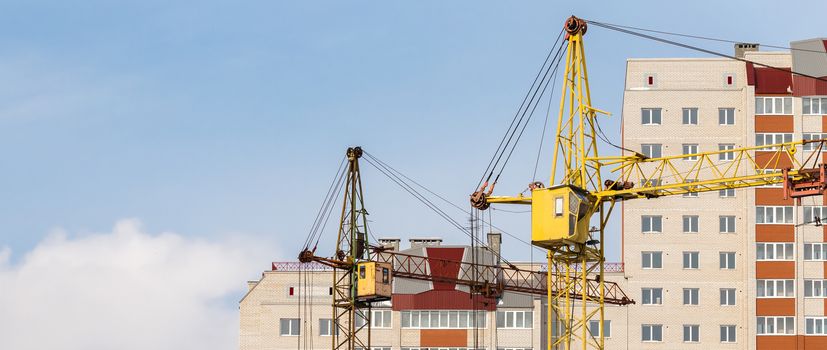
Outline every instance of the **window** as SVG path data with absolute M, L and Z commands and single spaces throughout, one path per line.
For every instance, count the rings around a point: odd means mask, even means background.
M 686 186 L 681 188 L 687 191 L 691 191 L 692 192 L 687 192 L 683 194 L 683 197 L 697 197 L 699 196 L 699 192 L 697 192 L 699 188 L 700 187 L 693 185 L 689 185 L 691 186 Z M 685 182 L 688 183 L 696 182 L 698 180 L 696 179 L 686 179 Z
M 642 179 L 643 185 L 643 187 L 654 187 L 661 186 L 662 184 L 662 179 Z
M 823 217 L 827 214 L 827 206 L 804 206 L 803 208 L 804 218 L 803 216 L 804 224 L 808 224 L 820 222 Z
M 663 292 L 662 288 L 642 288 L 642 305 L 661 305 L 662 303 Z
M 791 224 L 793 221 L 793 206 L 756 206 L 756 224 Z
M 319 319 L 319 335 L 322 336 L 331 336 L 332 332 L 336 332 L 338 336 L 339 332 L 338 328 L 333 327 L 332 319 Z
M 821 279 L 804 279 L 804 290 L 805 288 L 804 296 L 812 298 L 823 298 L 827 297 L 827 280 Z
M 290 298 L 291 297 L 295 295 L 295 288 L 292 286 L 291 286 L 287 288 L 287 294 Z
M 721 288 L 720 291 L 720 305 L 723 306 L 732 306 L 736 305 L 735 296 L 735 291 L 737 291 L 733 288 Z
M 795 330 L 794 317 L 782 316 L 759 316 L 757 319 L 756 335 L 774 335 L 795 334 Z
M 731 188 L 727 188 L 729 189 L 725 189 L 719 190 L 719 197 L 724 198 L 728 198 L 735 197 L 735 189 Z
M 827 134 L 823 133 L 803 133 L 802 137 L 804 141 L 811 140 L 821 140 L 827 138 Z M 815 142 L 810 143 L 806 143 L 801 146 L 804 151 L 816 151 L 819 147 L 821 143 Z M 827 148 L 821 147 L 820 152 L 827 152 Z
M 755 146 L 760 146 L 771 145 L 789 142 L 792 142 L 792 133 L 756 133 L 756 137 Z M 759 150 L 768 151 L 777 150 L 779 147 L 764 147 Z
M 662 269 L 662 252 L 642 252 L 642 269 Z
M 823 115 L 827 114 L 827 97 L 803 97 L 802 100 L 802 114 L 807 115 Z
M 725 86 L 732 86 L 734 83 L 734 75 L 730 74 L 725 74 Z
M 698 269 L 699 267 L 699 261 L 698 263 L 699 256 L 699 252 L 683 252 L 683 268 L 686 269 Z
M 391 328 L 392 314 L 392 310 L 372 310 L 372 317 L 371 319 L 373 328 Z
M 564 198 L 562 197 L 555 197 L 555 216 L 558 217 L 562 216 L 564 213 Z
M 719 255 L 719 265 L 720 269 L 735 269 L 735 252 L 720 252 Z
M 296 336 L 300 335 L 300 326 L 299 319 L 281 318 L 280 321 L 280 336 Z
M 600 326 L 600 320 L 589 320 L 589 330 L 592 337 L 599 337 L 600 333 L 599 324 Z M 611 338 L 611 320 L 603 320 L 603 334 L 605 338 Z
M 641 108 L 642 118 L 642 125 L 661 125 L 661 108 Z
M 734 233 L 735 231 L 735 216 L 719 216 L 719 232 L 724 233 Z
M 684 288 L 683 291 L 683 305 L 699 305 L 699 289 L 697 288 Z
M 645 81 L 646 85 L 646 86 L 653 87 L 655 86 L 655 75 L 653 74 L 647 74 L 645 75 L 646 79 Z
M 786 279 L 756 279 L 757 286 L 756 291 L 756 296 L 760 298 L 790 298 L 795 296 L 794 284 L 794 280 Z
M 651 158 L 658 158 L 662 157 L 662 145 L 660 144 L 642 144 L 641 147 L 642 152 L 641 153 L 645 156 Z
M 720 325 L 720 341 L 723 343 L 736 343 L 736 325 Z
M 804 261 L 827 261 L 827 243 L 804 243 Z
M 655 216 L 645 215 L 641 217 L 642 219 L 642 233 L 662 233 L 662 216 Z
M 719 108 L 719 125 L 734 125 L 735 123 L 735 109 L 733 108 Z
M 756 243 L 756 260 L 761 261 L 786 260 L 794 260 L 794 248 L 793 243 L 760 243 Z M 806 244 L 805 249 L 806 251 Z
M 755 104 L 755 115 L 787 115 L 792 114 L 792 97 L 756 97 Z
M 367 322 L 365 315 L 365 311 L 359 310 L 361 311 L 357 311 L 354 317 L 355 317 L 354 326 L 358 328 L 359 327 L 361 327 L 366 326 Z
M 698 144 L 683 144 L 682 147 L 682 155 L 697 154 L 698 152 Z M 693 155 L 693 156 L 684 157 L 683 160 L 693 161 L 698 160 L 698 156 L 697 155 Z
M 698 233 L 698 228 L 699 216 L 695 215 L 687 215 L 683 216 L 683 232 L 686 233 Z
M 734 158 L 734 152 L 725 152 L 717 154 L 720 161 L 732 161 Z M 733 150 L 735 145 L 733 144 L 719 144 L 718 147 L 719 151 L 722 151 Z
M 805 331 L 806 335 L 827 335 L 827 317 L 805 317 L 805 326 L 806 324 Z
M 683 108 L 682 111 L 682 124 L 685 125 L 697 125 L 698 123 L 698 108 Z
M 497 328 L 533 328 L 533 311 L 497 311 Z
M 440 328 L 450 328 L 463 329 L 476 327 L 485 328 L 486 316 L 485 311 L 476 311 L 476 318 L 473 311 L 463 310 L 442 311 L 422 310 L 418 311 L 401 311 L 400 315 L 402 328 L 419 328 L 423 329 Z M 531 318 L 529 315 L 529 323 Z
M 699 325 L 684 325 L 683 328 L 683 341 L 686 342 L 699 342 Z
M 642 342 L 659 342 L 663 341 L 663 335 L 662 328 L 663 326 L 659 324 L 642 324 Z

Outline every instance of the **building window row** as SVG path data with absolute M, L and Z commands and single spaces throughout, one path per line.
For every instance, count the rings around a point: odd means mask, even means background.
M 497 311 L 496 318 L 497 316 L 497 328 L 533 328 L 533 311 Z
M 401 311 L 401 328 L 418 328 L 422 329 L 435 328 L 453 328 L 458 329 L 475 328 L 484 328 L 486 323 L 486 315 L 485 311 L 476 311 L 476 317 L 474 317 L 474 311 L 462 310 L 457 310 L 447 311 L 443 310 L 437 311 L 421 311 Z
M 789 261 L 795 259 L 794 252 L 794 247 L 793 243 L 780 243 L 776 242 L 768 243 L 760 243 L 756 243 L 756 260 L 763 261 Z
M 792 142 L 793 134 L 791 133 L 755 133 L 755 146 L 761 146 L 778 144 Z M 778 150 L 778 147 L 765 147 L 760 149 L 764 151 L 771 151 Z
M 807 115 L 823 115 L 827 114 L 827 97 L 803 97 L 802 100 L 802 114 Z
M 643 324 L 641 331 L 641 340 L 644 342 L 663 342 L 663 324 Z M 683 342 L 692 343 L 696 343 L 700 342 L 700 325 L 692 324 L 683 325 Z M 720 325 L 720 342 L 727 343 L 734 343 L 736 340 L 736 329 L 735 325 Z
M 827 133 L 803 133 L 802 139 L 806 141 L 827 139 Z M 818 143 L 806 143 L 801 146 L 804 151 L 815 151 L 820 149 L 821 152 L 827 152 L 827 148 L 823 147 L 818 147 L 821 145 Z
M 756 282 L 757 286 L 756 291 L 756 297 L 761 298 L 790 298 L 795 297 L 795 287 L 794 280 L 790 279 L 757 279 Z
M 789 224 L 793 223 L 793 206 L 756 206 L 756 224 Z
M 589 331 L 592 337 L 599 337 L 600 333 L 600 320 L 589 320 Z M 605 338 L 611 338 L 612 331 L 611 330 L 611 320 L 603 320 L 603 333 Z
M 821 279 L 804 279 L 804 296 L 812 298 L 823 298 L 827 297 L 827 280 Z
M 805 317 L 805 335 L 827 335 L 827 317 Z
M 792 97 L 755 97 L 755 115 L 789 115 L 793 114 L 792 107 Z
M 804 261 L 827 261 L 827 243 L 804 243 Z
M 647 144 L 641 144 L 641 154 L 649 158 L 659 158 L 663 157 L 663 144 L 645 143 Z M 682 155 L 690 155 L 699 153 L 698 144 L 682 144 Z M 734 152 L 723 152 L 718 154 L 718 161 L 730 161 L 734 160 Z M 723 151 L 732 150 L 735 148 L 735 144 L 731 143 L 722 143 L 718 145 L 718 151 Z M 694 161 L 698 160 L 697 154 L 683 158 L 685 160 Z
M 642 305 L 663 305 L 663 288 L 641 288 L 641 301 Z M 720 306 L 734 306 L 736 303 L 735 295 L 737 291 L 733 288 L 719 288 L 720 300 Z M 699 305 L 699 300 L 700 288 L 683 288 L 683 305 Z
M 663 233 L 663 217 L 660 215 L 641 215 L 641 227 L 642 233 Z M 697 233 L 699 230 L 699 217 L 695 215 L 687 215 L 682 217 L 683 233 Z M 735 233 L 735 216 L 723 215 L 719 217 L 719 233 Z M 771 219 L 775 220 L 773 215 L 770 215 Z M 757 207 L 761 209 L 766 207 Z M 789 207 L 791 212 L 792 208 L 793 207 Z
M 759 335 L 790 335 L 795 334 L 795 318 L 790 316 L 759 316 L 757 319 L 757 324 L 756 333 Z
M 820 223 L 821 220 L 827 212 L 827 206 L 803 206 L 803 224 L 813 224 Z
M 663 251 L 643 251 L 641 254 L 641 265 L 642 269 L 663 269 Z M 735 252 L 719 252 L 719 269 L 736 269 L 736 256 Z M 683 269 L 699 269 L 699 252 L 683 252 Z
M 642 125 L 662 125 L 662 108 L 641 108 L 641 121 Z M 681 123 L 684 125 L 697 125 L 698 123 L 699 115 L 698 108 L 690 107 L 681 109 Z M 718 125 L 735 125 L 735 108 L 718 108 Z

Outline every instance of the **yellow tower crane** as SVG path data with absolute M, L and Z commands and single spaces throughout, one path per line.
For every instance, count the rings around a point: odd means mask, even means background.
M 489 185 L 487 180 L 471 197 L 471 206 L 484 211 L 491 204 L 525 204 L 531 206 L 531 240 L 533 245 L 547 249 L 548 270 L 557 274 L 548 274 L 548 336 L 548 349 L 570 349 L 574 346 L 585 348 L 604 349 L 603 327 L 605 296 L 604 273 L 604 231 L 613 208 L 618 201 L 777 184 L 783 184 L 785 197 L 798 198 L 823 194 L 825 190 L 825 168 L 819 156 L 826 140 L 809 140 L 720 151 L 656 158 L 649 158 L 637 152 L 629 155 L 600 157 L 597 148 L 598 115 L 610 115 L 592 106 L 583 41 L 588 21 L 572 16 L 566 22 L 564 28 L 567 42 L 565 68 L 556 132 L 550 187 L 537 182 L 530 184 L 531 196 L 492 196 L 495 181 Z M 588 289 L 596 279 L 598 292 L 575 302 L 571 297 L 572 291 Z M 801 161 L 795 157 L 800 145 L 813 143 L 813 156 Z M 599 334 L 589 334 L 589 320 L 599 320 Z M 602 181 L 602 172 L 606 166 L 614 179 Z M 591 230 L 594 219 L 597 228 Z M 560 329 L 552 328 L 555 323 Z

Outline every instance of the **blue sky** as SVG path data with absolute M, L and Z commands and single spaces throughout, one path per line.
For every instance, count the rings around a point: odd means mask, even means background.
M 6 1 L 0 15 L 0 245 L 11 248 L 13 262 L 57 227 L 77 235 L 106 231 L 118 220 L 137 217 L 150 232 L 174 231 L 188 237 L 219 239 L 241 233 L 274 240 L 272 260 L 293 258 L 308 231 L 329 182 L 347 146 L 358 145 L 463 206 L 566 17 L 572 14 L 606 22 L 779 45 L 795 40 L 825 35 L 822 24 L 801 16 L 827 10 L 824 1 L 803 1 L 794 6 L 778 6 L 778 2 L 587 2 L 418 1 L 414 2 L 232 1 L 48 2 L 36 1 Z M 592 28 L 586 38 L 594 105 L 619 115 L 626 57 L 699 56 L 692 52 Z M 364 171 L 367 205 L 377 236 L 439 236 L 461 244 L 469 240 L 367 166 Z M 518 193 L 530 179 L 542 120 L 537 117 L 497 187 L 500 194 Z M 527 240 L 528 214 L 495 212 L 494 223 Z M 506 258 L 527 261 L 529 249 L 506 236 Z M 617 229 L 609 240 L 609 261 L 619 258 Z M 607 122 L 609 135 L 619 139 L 616 117 Z M 701 43 L 706 47 L 731 53 L 730 44 Z M 550 154 L 540 172 L 547 177 Z

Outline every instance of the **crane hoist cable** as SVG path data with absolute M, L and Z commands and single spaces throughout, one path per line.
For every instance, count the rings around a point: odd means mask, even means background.
M 344 175 L 346 174 L 346 170 L 345 163 L 346 159 L 344 156 L 340 163 L 337 171 L 329 187 L 324 200 L 317 213 L 313 223 L 304 243 L 304 248 L 310 248 L 309 246 L 314 243 L 314 239 L 318 243 L 319 238 L 327 222 L 335 202 L 341 192 L 340 189 L 343 184 Z
M 555 76 L 563 55 L 562 55 L 564 43 L 561 43 L 556 54 L 554 59 L 544 75 L 543 80 L 534 93 L 528 105 L 524 111 L 518 122 L 518 126 L 513 129 L 505 147 L 498 157 L 492 170 L 492 174 L 505 152 L 506 148 L 510 147 L 508 155 L 500 168 L 494 180 L 495 184 L 512 155 L 527 126 L 532 118 L 536 109 L 550 82 Z M 520 123 L 521 125 L 520 131 L 512 144 L 511 140 L 517 131 Z M 521 122 L 528 112 L 525 124 Z M 542 90 L 539 90 L 540 86 L 542 86 Z M 490 180 L 490 174 L 487 180 Z M 548 75 L 550 71 L 552 74 Z M 530 112 L 527 111 L 531 108 Z M 552 64 L 554 67 L 552 70 Z
M 558 51 L 559 55 L 557 57 L 555 66 L 549 79 L 547 79 L 540 94 L 540 98 L 538 98 L 537 103 L 534 104 L 527 120 L 523 125 L 521 130 L 515 141 L 512 145 L 508 155 L 503 163 L 503 164 L 494 182 L 496 183 L 500 175 L 504 169 L 511 157 L 529 122 L 533 116 L 536 109 L 539 104 L 541 98 L 544 94 L 550 82 L 556 82 L 556 78 L 559 66 L 562 60 L 562 50 L 563 46 L 562 43 Z
M 554 61 L 552 57 L 556 58 L 559 54 L 560 50 L 557 44 L 559 43 L 564 31 L 561 29 L 545 60 L 541 66 L 531 85 L 501 140 L 494 154 L 490 160 L 477 186 L 478 187 L 484 182 L 490 181 L 493 172 L 497 165 L 495 162 L 507 147 L 514 132 L 519 126 L 518 117 L 521 122 L 521 111 L 523 117 L 525 116 L 526 102 L 530 103 L 529 96 L 536 96 L 536 91 L 542 83 L 539 77 L 544 76 L 544 72 L 548 72 L 549 63 Z M 555 47 L 558 47 L 556 52 Z
M 489 247 L 465 227 L 455 220 L 452 217 L 409 184 L 403 179 L 392 171 L 384 166 L 373 159 L 376 159 L 365 152 L 366 157 L 363 159 L 392 181 L 446 221 L 460 231 L 471 238 L 476 243 L 493 254 L 501 261 L 511 266 L 514 266 L 499 253 Z
M 471 216 L 472 212 L 452 202 L 413 179 L 375 156 L 366 151 L 363 151 L 365 155 L 369 157 L 374 161 L 380 164 L 391 172 L 406 179 L 406 180 L 434 196 L 465 214 Z M 539 251 L 544 251 L 528 242 L 518 236 L 514 235 L 493 224 L 489 220 L 489 226 L 510 237 L 522 243 Z M 503 211 L 510 212 L 507 209 Z
M 736 44 L 746 43 L 746 41 L 740 41 L 703 36 L 687 34 L 657 30 L 623 25 L 594 21 L 589 21 L 589 23 L 597 24 L 598 23 L 615 27 L 646 32 L 662 34 L 673 36 L 677 36 L 696 39 Z M 766 44 L 762 43 L 752 42 L 750 43 L 755 44 L 765 47 L 788 50 L 795 51 L 810 52 L 814 53 L 827 54 L 827 52 L 823 51 L 799 48 L 795 48 L 784 46 Z
M 744 62 L 758 66 L 788 73 L 821 81 L 827 82 L 827 79 L 795 71 L 790 69 L 773 66 L 718 52 L 691 45 L 682 43 L 667 39 L 662 38 L 607 24 L 590 20 L 586 20 L 587 23 L 604 28 L 631 35 L 668 44 L 693 50 L 700 52 Z

